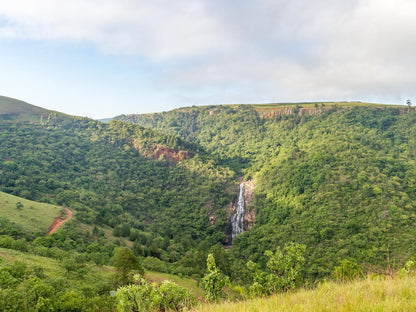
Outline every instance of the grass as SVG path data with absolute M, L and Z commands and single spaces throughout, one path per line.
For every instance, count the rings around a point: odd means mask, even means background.
M 41 115 L 46 120 L 48 115 L 55 112 L 50 110 L 45 109 L 27 103 L 19 100 L 3 96 L 0 96 L 0 121 L 16 122 L 25 121 L 39 123 Z M 57 112 L 56 113 L 62 117 L 68 117 L 67 115 Z
M 62 207 L 49 204 L 36 202 L 28 200 L 8 194 L 0 191 L 0 217 L 3 217 L 17 224 L 21 225 L 24 231 L 33 233 L 40 232 L 45 232 L 53 222 L 55 217 L 59 216 Z
M 296 292 L 281 294 L 268 298 L 261 298 L 234 303 L 210 304 L 202 304 L 194 311 L 207 312 L 218 312 L 222 311 L 230 312 L 259 311 L 259 312 L 290 311 L 302 312 L 303 311 L 341 311 L 345 312 L 352 311 L 416 311 L 416 276 L 410 276 L 401 278 L 395 277 L 378 277 L 342 284 L 331 282 L 326 282 L 321 284 L 315 289 L 311 290 L 303 289 Z
M 53 278 L 60 277 L 62 269 L 61 268 L 58 261 L 50 258 L 39 256 L 32 254 L 13 250 L 2 248 L 0 248 L 0 259 L 3 259 L 0 263 L 0 267 L 4 267 L 11 264 L 16 261 L 22 262 L 26 264 L 28 268 L 41 267 L 44 269 L 44 273 L 49 276 Z
M 5 267 L 10 265 L 17 261 L 24 263 L 29 271 L 36 267 L 43 269 L 43 273 L 49 278 L 57 280 L 58 279 L 64 280 L 67 287 L 74 289 L 79 289 L 83 287 L 87 287 L 99 283 L 105 283 L 111 285 L 116 272 L 114 268 L 110 266 L 99 266 L 91 264 L 86 265 L 87 272 L 82 278 L 75 272 L 68 274 L 66 270 L 60 261 L 51 258 L 35 255 L 30 253 L 17 251 L 3 248 L 0 248 L 0 267 Z
M 79 287 L 80 283 L 103 282 L 111 283 L 111 281 L 116 273 L 114 267 L 110 266 L 99 266 L 91 264 L 87 264 L 88 273 L 81 281 L 75 274 L 69 275 L 67 274 L 65 269 L 60 261 L 51 258 L 40 256 L 27 252 L 22 252 L 4 248 L 0 248 L 0 268 L 10 265 L 16 261 L 24 262 L 29 270 L 35 267 L 42 267 L 44 274 L 53 279 L 61 278 L 65 279 L 68 286 L 75 288 Z M 198 286 L 196 281 L 192 279 L 179 277 L 174 275 L 163 273 L 147 271 L 145 274 L 145 278 L 151 282 L 160 283 L 165 280 L 170 280 L 187 289 L 199 299 L 203 299 L 203 290 Z

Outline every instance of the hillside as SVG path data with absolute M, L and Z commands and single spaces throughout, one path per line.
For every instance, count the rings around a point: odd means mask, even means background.
M 276 295 L 270 298 L 261 298 L 234 303 L 225 303 L 214 305 L 202 305 L 194 310 L 201 312 L 245 312 L 256 311 L 269 312 L 282 311 L 305 312 L 328 311 L 343 311 L 347 312 L 364 311 L 414 311 L 416 308 L 416 277 L 413 276 L 404 278 L 378 277 L 342 284 L 331 282 L 326 282 L 321 284 L 315 289 L 304 289 L 296 292 Z
M 231 282 L 244 288 L 252 284 L 258 271 L 250 271 L 246 265 L 251 260 L 259 270 L 267 271 L 265 251 L 280 249 L 287 243 L 293 242 L 306 245 L 305 262 L 300 269 L 301 283 L 312 283 L 329 276 L 343 259 L 358 263 L 365 273 L 395 270 L 416 254 L 416 127 L 416 114 L 413 108 L 363 103 L 298 103 L 299 104 L 232 105 L 192 107 L 154 114 L 122 116 L 106 123 L 79 117 L 62 118 L 59 113 L 31 122 L 27 119 L 0 123 L 0 198 L 1 235 L 0 247 L 26 252 L 22 257 L 46 257 L 61 261 L 68 269 L 68 274 L 83 276 L 88 265 L 109 265 L 119 246 L 128 246 L 148 270 L 200 279 L 206 271 L 207 254 L 212 253 L 220 270 L 231 278 Z M 49 235 L 43 229 L 56 215 L 52 212 L 59 207 L 70 208 L 76 217 L 65 223 L 56 233 Z M 243 189 L 244 232 L 232 240 L 230 222 Z M 92 290 L 84 284 L 82 294 L 91 305 L 99 297 L 113 307 L 114 303 L 107 293 Z
M 245 179 L 252 179 L 255 185 L 254 195 L 255 226 L 238 237 L 233 243 L 231 253 L 237 258 L 265 263 L 264 250 L 283 246 L 285 242 L 293 241 L 306 244 L 308 261 L 304 271 L 312 278 L 328 275 L 336 264 L 344 258 L 355 259 L 367 269 L 385 270 L 388 252 L 397 266 L 416 252 L 413 242 L 416 236 L 414 225 L 416 220 L 415 183 L 416 168 L 415 157 L 416 116 L 413 108 L 409 113 L 407 107 L 353 103 L 309 103 L 292 105 L 241 105 L 194 107 L 154 114 L 121 116 L 116 119 L 132 122 L 183 138 L 199 145 L 208 153 L 218 159 L 218 163 L 230 168 Z
M 46 233 L 47 229 L 53 222 L 55 218 L 59 216 L 61 211 L 63 208 L 58 206 L 44 203 L 40 203 L 32 201 L 1 192 L 0 193 L 0 218 L 5 218 L 14 223 L 23 230 L 29 234 L 42 233 Z
M 115 311 L 115 297 L 108 297 L 108 293 L 116 288 L 115 282 L 116 270 L 112 267 L 85 262 L 86 258 L 76 252 L 71 259 L 77 259 L 77 264 L 67 260 L 36 255 L 32 253 L 17 251 L 0 247 L 0 311 L 25 311 L 40 310 L 40 306 L 47 307 L 52 311 Z M 145 273 L 148 280 L 158 282 L 169 279 L 182 286 L 190 289 L 195 296 L 201 297 L 202 291 L 194 280 L 150 271 Z
M 229 169 L 218 166 L 206 155 L 200 154 L 197 146 L 170 135 L 165 135 L 137 126 L 116 122 L 105 124 L 85 118 L 74 118 L 70 120 L 50 120 L 41 124 L 7 123 L 0 124 L 0 145 L 5 148 L 0 149 L 0 190 L 27 199 L 68 207 L 76 214 L 78 221 L 99 229 L 107 226 L 112 228 L 114 236 L 131 240 L 137 255 L 157 257 L 168 263 L 175 263 L 176 272 L 202 272 L 205 260 L 197 256 L 199 250 L 208 250 L 212 245 L 225 240 L 228 226 L 226 208 L 236 195 L 228 188 L 234 184 L 233 174 Z M 209 220 L 214 217 L 215 223 Z M 182 263 L 182 259 L 190 260 Z
M 16 99 L 11 98 L 3 96 L 0 96 L 0 122 L 21 122 L 25 121 L 30 122 L 40 122 L 42 118 L 42 120 L 47 120 L 50 115 L 53 118 L 59 117 L 60 118 L 70 118 L 70 116 L 57 112 L 41 108 Z

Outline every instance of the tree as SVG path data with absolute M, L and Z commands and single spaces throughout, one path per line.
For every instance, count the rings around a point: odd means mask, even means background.
M 220 243 L 217 244 L 211 247 L 209 252 L 213 254 L 217 267 L 227 276 L 231 276 L 232 273 L 231 268 L 231 261 L 229 256 L 227 252 Z
M 19 201 L 16 203 L 16 208 L 20 210 L 21 209 L 25 206 Z
M 260 296 L 269 295 L 276 292 L 287 291 L 296 287 L 296 286 L 300 280 L 302 267 L 305 260 L 304 255 L 306 249 L 305 245 L 294 243 L 289 243 L 284 246 L 283 250 L 277 249 L 275 253 L 268 250 L 264 253 L 269 259 L 267 263 L 268 273 L 261 271 L 258 265 L 250 261 L 247 265 L 250 270 L 253 271 L 253 276 L 254 282 L 250 288 L 250 294 L 254 296 Z
M 196 298 L 186 289 L 169 280 L 165 280 L 159 286 L 155 283 L 149 284 L 141 275 L 135 275 L 134 279 L 136 283 L 131 285 L 120 287 L 117 291 L 116 295 L 118 300 L 117 308 L 119 312 L 142 311 L 181 311 L 189 309 L 196 304 Z
M 113 264 L 116 269 L 120 274 L 121 281 L 124 285 L 128 280 L 128 276 L 131 270 L 136 270 L 142 275 L 144 274 L 144 270 L 139 260 L 128 247 L 122 247 L 117 250 L 113 258 Z
M 207 259 L 207 266 L 208 272 L 204 276 L 202 280 L 204 286 L 205 292 L 205 298 L 209 301 L 215 301 L 219 299 L 222 291 L 225 286 L 229 284 L 229 278 L 223 274 L 221 272 L 216 266 L 213 254 L 209 253 Z
M 344 282 L 345 281 L 349 281 L 363 276 L 363 273 L 361 269 L 355 261 L 351 261 L 347 259 L 343 259 L 345 260 L 342 260 L 339 266 L 335 267 L 333 273 L 332 271 L 332 275 L 336 280 Z

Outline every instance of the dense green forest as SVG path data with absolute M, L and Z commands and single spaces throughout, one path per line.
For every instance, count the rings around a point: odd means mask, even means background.
M 304 269 L 310 278 L 326 276 L 344 258 L 354 259 L 368 269 L 381 270 L 386 268 L 388 255 L 397 266 L 416 252 L 414 242 L 416 235 L 414 226 L 416 219 L 415 194 L 416 114 L 403 107 L 373 105 L 361 103 L 317 103 L 300 105 L 266 106 L 256 105 L 193 107 L 155 114 L 120 116 L 115 119 L 132 122 L 167 133 L 179 136 L 200 145 L 204 150 L 218 158 L 221 165 L 229 166 L 236 174 L 255 181 L 255 209 L 257 217 L 253 229 L 242 234 L 235 241 L 230 254 L 245 261 L 251 259 L 264 264 L 264 251 L 291 241 L 307 244 L 307 262 Z
M 9 251 L 0 252 L 0 306 L 6 311 L 8 299 L 18 294 L 16 304 L 27 310 L 41 311 L 41 307 L 65 311 L 65 301 L 77 296 L 81 299 L 79 310 L 114 310 L 116 300 L 108 294 L 118 287 L 132 282 L 131 277 L 122 280 L 108 273 L 118 252 L 127 246 L 145 269 L 190 277 L 201 283 L 212 283 L 207 276 L 232 283 L 227 296 L 238 299 L 244 287 L 259 294 L 272 293 L 265 285 L 272 285 L 273 289 L 288 289 L 302 282 L 310 282 L 329 277 L 340 263 L 355 263 L 365 272 L 383 272 L 400 267 L 415 254 L 416 222 L 416 112 L 410 108 L 360 103 L 302 103 L 294 105 L 234 105 L 191 107 L 155 114 L 119 116 L 106 123 L 30 107 L 30 119 L 24 111 L 25 105 L 20 103 L 15 111 L 2 100 L 3 117 L 0 122 L 0 191 L 19 197 L 6 209 L 13 209 L 13 221 L 6 212 L 0 216 L 0 247 L 20 251 L 19 258 L 42 257 L 57 261 L 63 272 L 42 272 L 48 269 L 13 261 Z M 44 227 L 34 231 L 14 222 L 35 213 L 24 200 L 71 208 L 75 215 L 57 233 L 48 236 Z M 253 217 L 250 228 L 230 242 L 230 220 L 240 181 L 249 181 L 254 185 L 254 200 L 247 199 L 247 208 Z M 294 264 L 293 280 L 274 279 L 269 272 L 281 272 L 276 263 L 283 259 L 290 259 L 291 249 L 302 262 Z M 45 291 L 30 302 L 26 300 L 32 282 Z M 54 287 L 55 279 L 73 279 L 69 287 Z M 97 271 L 107 276 L 100 283 Z M 207 272 L 207 255 L 211 262 L 211 271 Z M 152 285 L 155 294 L 163 290 Z M 48 298 L 55 303 L 41 303 Z M 12 276 L 16 282 L 7 284 Z

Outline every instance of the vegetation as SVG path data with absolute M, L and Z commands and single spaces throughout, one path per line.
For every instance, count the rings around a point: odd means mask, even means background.
M 255 226 L 235 239 L 230 254 L 233 258 L 244 259 L 239 267 L 251 259 L 265 269 L 267 260 L 263 253 L 267 250 L 273 250 L 291 241 L 306 245 L 305 266 L 306 277 L 311 281 L 329 275 L 342 259 L 354 259 L 366 270 L 384 271 L 387 265 L 388 254 L 392 264 L 401 265 L 416 252 L 415 246 L 412 242 L 416 234 L 413 224 L 415 220 L 415 177 L 416 171 L 415 128 L 416 115 L 406 107 L 371 105 L 363 103 L 310 103 L 295 105 L 261 105 L 193 107 L 157 114 L 122 116 L 118 118 L 181 137 L 198 144 L 208 153 L 216 157 L 216 163 L 231 168 L 236 174 L 253 180 L 256 186 L 254 207 L 256 215 Z
M 139 275 L 135 276 L 136 284 L 125 286 L 118 289 L 117 294 L 118 303 L 117 308 L 119 312 L 142 311 L 182 311 L 196 304 L 196 299 L 189 291 L 173 282 L 168 280 L 163 281 L 159 286 L 155 283 L 149 284 L 146 279 L 143 278 Z
M 38 122 L 41 120 L 46 120 L 51 117 L 59 115 L 61 119 L 62 118 L 70 118 L 70 116 L 64 114 L 49 110 L 44 109 L 27 103 L 19 100 L 7 97 L 0 96 L 0 122 Z
M 208 251 L 210 246 L 225 240 L 228 224 L 224 207 L 231 201 L 235 194 L 227 194 L 227 186 L 233 177 L 231 170 L 216 166 L 208 159 L 203 159 L 197 155 L 177 162 L 161 159 L 153 159 L 153 148 L 165 147 L 174 151 L 193 146 L 171 136 L 165 136 L 136 126 L 115 122 L 104 124 L 84 118 L 75 118 L 70 121 L 58 119 L 42 124 L 20 124 L 10 123 L 0 124 L 0 142 L 5 148 L 0 150 L 0 189 L 8 193 L 32 200 L 66 206 L 73 210 L 78 220 L 94 228 L 112 227 L 114 236 L 130 239 L 135 256 L 152 256 L 172 265 L 172 271 L 189 275 L 196 273 L 202 274 L 204 265 L 196 256 L 199 250 Z M 208 216 L 215 216 L 216 223 L 210 224 Z M 21 209 L 20 214 L 27 216 L 25 209 Z M 97 230 L 92 236 L 100 236 Z
M 0 218 L 7 217 L 9 221 L 14 223 L 21 229 L 25 231 L 29 234 L 41 233 L 45 233 L 48 228 L 52 223 L 55 217 L 59 216 L 62 207 L 54 205 L 27 200 L 23 198 L 14 196 L 0 191 Z
M 407 276 L 403 278 L 382 277 L 378 276 L 372 276 L 362 280 L 355 280 L 351 282 L 340 284 L 333 282 L 325 282 L 321 283 L 314 289 L 304 289 L 294 292 L 290 292 L 276 295 L 269 298 L 261 298 L 253 299 L 236 303 L 204 304 L 197 307 L 194 311 L 205 312 L 239 312 L 260 311 L 264 312 L 285 311 L 292 311 L 296 312 L 309 311 L 379 311 L 412 311 L 416 309 L 416 276 Z
M 223 288 L 229 284 L 229 278 L 223 275 L 217 267 L 215 261 L 213 254 L 209 253 L 207 259 L 207 272 L 204 276 L 202 280 L 204 286 L 205 292 L 205 298 L 209 301 L 217 301 L 223 294 Z
M 253 272 L 253 278 L 254 282 L 250 287 L 250 295 L 253 297 L 270 295 L 274 293 L 288 291 L 294 289 L 299 284 L 301 276 L 301 272 L 305 260 L 303 256 L 305 252 L 306 246 L 293 243 L 286 244 L 283 250 L 277 249 L 275 253 L 266 250 L 265 254 L 268 258 L 267 266 L 268 272 L 261 271 L 257 265 L 250 260 L 247 265 Z
M 128 280 L 129 273 L 133 270 L 137 270 L 139 274 L 143 275 L 144 271 L 139 260 L 128 247 L 121 247 L 115 251 L 113 259 L 113 264 L 116 269 L 120 275 L 120 279 L 122 284 L 126 284 Z
M 398 107 L 360 103 L 314 103 L 191 107 L 158 114 L 123 116 L 106 124 L 93 120 L 50 112 L 19 102 L 12 116 L 0 124 L 0 195 L 0 233 L 1 261 L 0 310 L 48 310 L 113 311 L 118 304 L 120 311 L 135 309 L 134 302 L 140 302 L 151 310 L 177 309 L 193 306 L 194 300 L 180 285 L 162 281 L 164 274 L 175 274 L 176 282 L 187 276 L 189 285 L 203 284 L 207 301 L 215 301 L 222 297 L 235 300 L 286 292 L 331 277 L 347 283 L 372 272 L 379 273 L 399 271 L 404 280 L 412 277 L 414 266 L 416 227 L 416 115 L 412 107 Z M 254 186 L 254 198 L 247 208 L 255 220 L 246 220 L 246 231 L 233 240 L 232 248 L 223 249 L 231 242 L 229 221 L 240 180 L 251 180 Z M 75 214 L 58 232 L 48 236 L 45 231 L 63 207 L 69 207 Z M 156 284 L 141 278 L 134 285 L 131 276 L 136 272 L 143 274 L 143 269 L 159 272 Z M 33 261 L 49 263 L 54 269 L 32 265 Z M 0 103 L 16 103 L 9 99 L 0 99 Z M 68 286 L 59 285 L 64 280 L 69 280 Z M 24 115 L 25 104 L 31 115 Z

